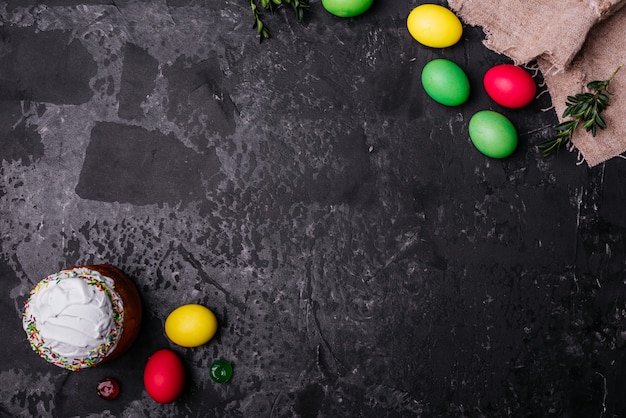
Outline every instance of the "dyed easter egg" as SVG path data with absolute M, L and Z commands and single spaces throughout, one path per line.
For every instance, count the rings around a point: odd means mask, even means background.
M 367 11 L 373 3 L 373 0 L 322 0 L 323 7 L 330 13 L 339 17 L 353 17 L 361 14 Z
M 414 8 L 410 13 L 407 19 L 407 27 L 409 32 L 415 40 L 426 46 L 436 48 L 445 48 L 453 45 L 460 40 L 463 31 L 461 22 L 453 12 L 442 6 L 434 4 L 423 4 Z
M 446 106 L 456 106 L 462 104 L 468 99 L 470 92 L 470 86 L 468 78 L 464 71 L 455 63 L 446 59 L 434 59 L 425 65 L 422 71 L 421 79 L 423 87 L 427 94 L 434 100 Z
M 165 404 L 175 401 L 181 394 L 185 385 L 185 372 L 183 364 L 177 354 L 170 350 L 166 349 L 162 349 L 157 351 L 150 356 L 144 369 L 144 385 L 149 396 L 157 402 Z
M 514 126 L 507 117 L 497 112 L 489 110 L 482 110 L 473 115 L 469 123 L 469 135 L 472 142 L 477 149 L 486 156 L 493 158 L 503 158 L 512 154 L 517 147 L 518 139 L 517 133 Z
M 196 347 L 205 344 L 215 335 L 218 326 L 216 317 L 210 309 L 198 304 L 187 304 L 179 307 L 172 311 L 168 316 L 165 322 L 165 332 L 169 339 L 176 344 L 185 347 Z
M 531 75 L 524 69 L 511 64 L 500 64 L 491 68 L 485 73 L 483 81 L 484 87 L 489 97 L 502 106 L 510 108 L 520 108 L 530 104 L 535 97 L 536 93 L 536 85 Z

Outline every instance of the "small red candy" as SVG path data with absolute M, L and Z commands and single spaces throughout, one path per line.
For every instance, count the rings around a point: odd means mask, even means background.
M 491 99 L 502 106 L 509 108 L 520 108 L 530 104 L 535 97 L 536 93 L 536 85 L 533 78 L 527 71 L 520 67 L 510 64 L 500 64 L 489 69 L 485 74 L 483 81 L 485 90 Z
M 116 398 L 119 394 L 119 386 L 117 381 L 112 378 L 108 377 L 103 379 L 98 382 L 96 390 L 97 390 L 97 395 L 103 399 L 108 400 L 112 400 Z

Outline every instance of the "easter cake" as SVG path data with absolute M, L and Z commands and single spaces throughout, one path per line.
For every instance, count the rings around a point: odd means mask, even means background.
M 136 287 L 129 277 L 116 267 L 106 264 L 71 267 L 49 276 L 37 283 L 30 293 L 23 312 L 23 326 L 32 349 L 44 359 L 53 364 L 73 371 L 88 368 L 119 357 L 132 345 L 140 329 L 142 312 L 141 301 Z

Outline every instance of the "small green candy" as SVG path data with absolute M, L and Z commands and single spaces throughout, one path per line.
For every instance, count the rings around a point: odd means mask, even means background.
M 210 375 L 213 381 L 219 383 L 223 383 L 228 382 L 231 378 L 233 373 L 233 369 L 231 364 L 227 361 L 223 359 L 214 361 L 210 368 Z

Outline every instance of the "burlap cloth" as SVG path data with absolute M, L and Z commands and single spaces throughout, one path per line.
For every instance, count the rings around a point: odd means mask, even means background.
M 486 35 L 485 46 L 509 57 L 519 66 L 536 61 L 543 75 L 559 120 L 565 108 L 566 96 L 581 92 L 589 81 L 607 79 L 619 65 L 626 64 L 626 13 L 625 0 L 449 0 L 449 5 L 465 24 L 482 27 Z M 603 114 L 607 123 L 607 129 L 599 131 L 595 137 L 581 129 L 577 130 L 572 139 L 573 144 L 587 164 L 592 167 L 626 151 L 626 66 L 616 76 L 610 84 L 611 104 Z

